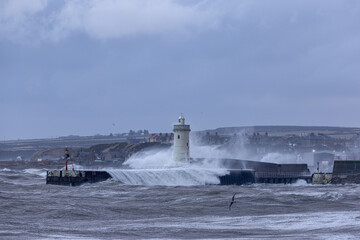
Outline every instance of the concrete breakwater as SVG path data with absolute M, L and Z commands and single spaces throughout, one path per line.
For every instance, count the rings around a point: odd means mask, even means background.
M 304 180 L 308 183 L 321 184 L 360 184 L 360 161 L 352 160 L 334 160 L 333 172 L 329 173 L 315 173 L 311 175 L 307 169 L 306 164 L 289 164 L 277 165 L 277 171 L 276 166 L 272 166 L 268 164 L 261 164 L 254 162 L 253 167 L 258 171 L 247 171 L 249 172 L 234 170 L 230 170 L 230 174 L 219 178 L 224 184 L 231 183 L 231 184 L 246 183 L 293 183 L 300 179 Z
M 312 182 L 314 183 L 325 184 L 329 183 L 336 184 L 347 184 L 345 183 L 354 184 L 360 184 L 360 161 L 350 160 L 336 160 L 334 161 L 333 172 L 331 173 L 314 173 L 312 178 Z
M 307 183 L 311 183 L 312 177 L 308 175 L 305 175 L 297 173 L 275 173 L 267 172 L 258 173 L 253 170 L 232 169 L 227 171 L 229 173 L 219 177 L 219 185 L 238 185 L 258 183 L 286 184 L 295 183 L 296 181 L 301 179 L 306 181 Z M 93 183 L 107 180 L 108 179 L 113 178 L 112 174 L 105 171 L 92 171 L 57 170 L 53 171 L 47 171 L 46 183 L 49 184 L 61 185 L 76 186 L 86 183 Z M 157 184 L 154 185 L 161 184 L 167 179 L 159 180 L 158 178 Z M 162 177 L 160 173 L 158 176 L 154 176 L 154 178 Z M 139 180 L 140 184 L 142 183 L 146 185 L 144 181 Z M 150 174 L 154 174 L 153 170 Z M 153 180 L 149 182 L 153 184 Z M 211 183 L 204 183 L 207 184 L 213 184 Z
M 240 185 L 245 184 L 262 183 L 281 184 L 279 183 L 285 184 L 289 184 L 297 182 L 299 180 L 304 180 L 308 183 L 312 182 L 312 175 L 306 175 L 299 173 L 284 173 L 262 172 L 256 172 L 252 170 L 229 170 L 229 174 L 219 177 L 220 181 L 220 185 Z
M 195 180 L 193 184 L 209 184 L 232 185 L 237 185 L 257 183 L 293 183 L 300 179 L 311 182 L 311 175 L 306 164 L 277 164 L 243 160 L 233 159 L 206 159 L 206 161 L 213 161 L 217 163 L 221 163 L 222 174 L 217 175 L 217 181 L 203 182 Z M 186 175 L 191 173 L 192 177 L 202 179 L 203 175 L 208 169 L 203 172 L 199 169 L 185 168 L 178 170 L 169 168 L 168 170 L 164 169 L 155 170 L 150 168 L 148 171 L 144 169 L 140 171 L 133 169 L 122 169 L 122 175 L 133 174 L 130 176 L 125 176 L 124 180 L 133 179 L 129 184 L 146 184 L 146 182 L 157 185 L 163 183 L 166 179 L 162 178 L 169 178 L 184 177 L 180 175 Z M 75 186 L 84 183 L 89 183 L 101 181 L 111 178 L 114 173 L 103 171 L 72 171 L 56 170 L 47 172 L 47 184 L 68 185 Z M 193 161 L 199 163 L 205 159 L 194 159 Z M 118 176 L 117 180 L 122 181 Z M 174 182 L 175 186 L 179 181 Z M 164 174 L 164 171 L 169 173 Z M 149 177 L 154 178 L 149 180 Z
M 282 184 L 294 183 L 298 180 L 304 180 L 309 183 L 312 181 L 312 177 L 307 165 L 308 164 L 278 164 L 265 162 L 251 161 L 247 160 L 227 159 L 221 159 L 223 165 L 227 167 L 230 174 L 219 177 L 221 185 L 236 185 L 256 183 L 284 183 Z
M 323 184 L 329 184 L 327 183 L 338 184 L 353 183 L 360 184 L 360 161 L 349 161 L 351 160 L 342 161 L 338 160 L 334 161 L 333 173 L 317 173 L 311 174 L 306 164 L 280 164 L 252 161 L 233 159 L 210 159 L 210 161 L 219 161 L 228 174 L 218 175 L 220 185 L 237 185 L 257 183 L 282 183 L 284 184 L 293 183 L 299 180 L 304 180 L 308 183 Z M 88 170 L 80 171 L 68 170 L 70 171 L 61 170 L 47 171 L 46 184 L 69 185 L 75 186 L 85 183 L 92 183 L 106 180 L 112 178 L 111 173 L 104 171 L 94 171 Z M 206 159 L 193 159 L 194 163 L 202 161 Z
M 61 170 L 55 170 L 51 171 L 47 171 L 46 182 L 46 184 L 65 185 L 72 186 L 76 186 L 80 185 L 84 183 L 93 183 L 107 180 L 107 179 L 111 178 L 110 174 L 108 172 L 104 171 L 89 171 Z
M 334 164 L 332 176 L 331 183 L 337 184 L 354 183 L 359 184 L 360 182 L 360 161 L 349 160 L 345 160 L 343 161 L 335 161 Z

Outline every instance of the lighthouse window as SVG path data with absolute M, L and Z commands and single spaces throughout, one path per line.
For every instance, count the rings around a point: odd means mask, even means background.
M 180 139 L 180 135 L 178 135 L 178 139 Z

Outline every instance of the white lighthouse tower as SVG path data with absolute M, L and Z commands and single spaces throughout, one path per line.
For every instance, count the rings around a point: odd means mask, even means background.
M 174 125 L 173 131 L 174 133 L 173 159 L 176 161 L 186 161 L 188 160 L 190 156 L 189 151 L 189 141 L 190 125 L 186 125 L 185 122 L 185 118 L 181 115 L 178 120 L 179 123 Z

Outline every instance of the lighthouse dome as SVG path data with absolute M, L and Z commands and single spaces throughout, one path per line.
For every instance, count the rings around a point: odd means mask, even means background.
M 181 115 L 178 120 L 180 122 L 178 123 L 184 124 L 185 123 L 185 119 L 183 115 Z

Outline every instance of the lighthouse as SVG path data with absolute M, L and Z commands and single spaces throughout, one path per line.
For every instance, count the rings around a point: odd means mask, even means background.
M 190 125 L 186 125 L 185 122 L 185 118 L 181 115 L 178 120 L 178 124 L 175 124 L 173 130 L 174 134 L 173 159 L 176 161 L 186 161 L 188 160 L 190 156 L 189 151 L 189 141 Z

